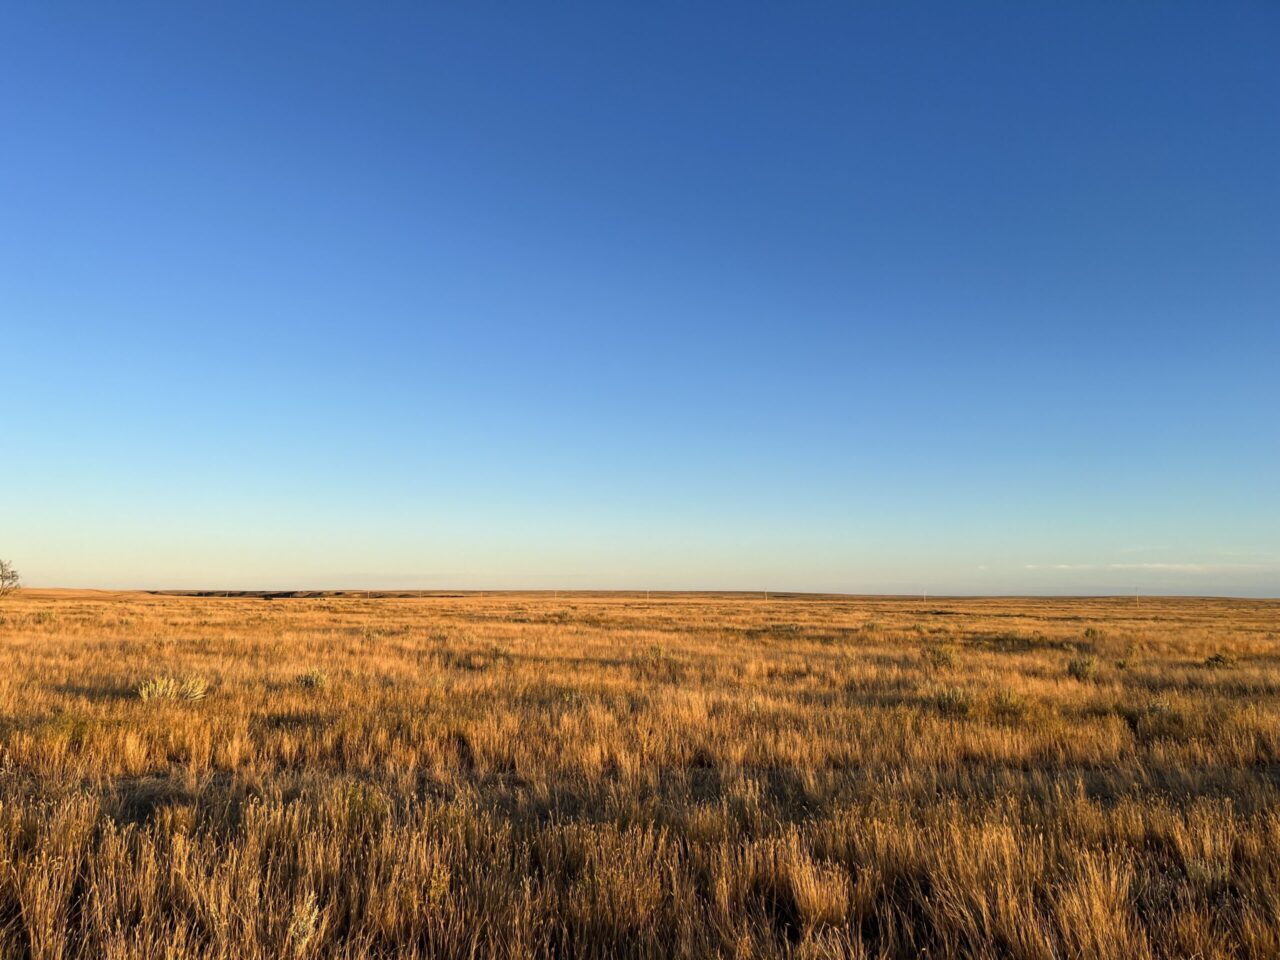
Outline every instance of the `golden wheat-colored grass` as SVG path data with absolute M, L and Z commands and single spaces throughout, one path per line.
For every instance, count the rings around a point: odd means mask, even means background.
M 25 592 L 0 602 L 0 957 L 587 957 L 1280 957 L 1280 603 L 1212 600 L 922 600 L 723 596 L 530 595 L 261 599 Z

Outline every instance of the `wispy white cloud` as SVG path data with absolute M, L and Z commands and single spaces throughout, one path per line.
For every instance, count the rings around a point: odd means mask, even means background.
M 1097 563 L 1054 563 L 1050 564 L 1028 563 L 1023 566 L 1028 570 L 1082 571 L 1084 570 L 1140 571 L 1182 573 L 1188 574 L 1280 570 L 1280 565 L 1274 564 L 1250 563 L 1174 562 L 1138 562 L 1124 563 L 1114 562 L 1105 564 Z
M 1189 573 L 1211 573 L 1229 571 L 1238 571 L 1261 570 L 1267 569 L 1266 565 L 1245 563 L 1165 563 L 1150 562 L 1146 563 L 1113 563 L 1109 565 L 1111 569 L 1124 570 L 1138 570 L 1161 571 Z

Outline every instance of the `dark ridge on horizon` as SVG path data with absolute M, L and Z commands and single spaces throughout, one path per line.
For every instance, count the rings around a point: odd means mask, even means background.
M 158 596 L 205 598 L 291 599 L 346 598 L 359 599 L 455 599 L 490 596 L 556 596 L 560 597 L 658 599 L 667 598 L 738 597 L 765 600 L 808 599 L 857 600 L 867 599 L 930 602 L 990 600 L 1113 600 L 1127 602 L 1150 600 L 1172 601 L 1236 600 L 1270 602 L 1280 598 L 1204 594 L 936 594 L 893 594 L 741 590 L 679 590 L 537 589 L 441 590 L 372 589 L 221 590 L 203 589 L 148 589 L 137 592 Z

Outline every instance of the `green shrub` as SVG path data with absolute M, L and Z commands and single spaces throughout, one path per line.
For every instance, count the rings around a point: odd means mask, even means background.
M 953 650 L 947 647 L 939 645 L 928 645 L 922 651 L 922 658 L 926 669 L 933 670 L 949 669 L 955 665 L 955 656 Z
M 1097 673 L 1097 658 L 1090 654 L 1070 659 L 1067 664 L 1067 674 L 1075 680 L 1084 681 L 1091 679 Z
M 957 717 L 967 716 L 971 712 L 973 705 L 973 696 L 969 691 L 958 687 L 944 687 L 934 695 L 934 703 L 939 712 L 946 716 Z
M 992 697 L 991 704 L 992 713 L 999 718 L 1007 720 L 1014 720 L 1019 719 L 1026 715 L 1028 707 L 1025 696 L 1009 688 L 1005 688 L 999 691 Z

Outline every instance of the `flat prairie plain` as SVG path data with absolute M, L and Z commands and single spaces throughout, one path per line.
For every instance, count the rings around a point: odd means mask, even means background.
M 669 957 L 1280 958 L 1280 602 L 1191 599 L 918 599 L 727 595 L 523 594 L 258 598 L 24 591 L 0 601 L 0 958 Z

